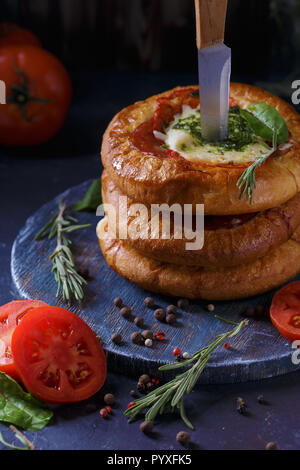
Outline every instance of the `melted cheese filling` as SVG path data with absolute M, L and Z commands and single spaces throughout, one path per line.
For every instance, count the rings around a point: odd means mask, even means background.
M 163 139 L 166 146 L 172 150 L 178 153 L 187 160 L 196 162 L 203 161 L 214 164 L 221 163 L 229 164 L 232 163 L 246 163 L 255 161 L 257 157 L 266 153 L 266 148 L 263 144 L 256 142 L 246 145 L 241 151 L 224 149 L 204 142 L 200 143 L 187 131 L 183 129 L 177 129 L 173 127 L 181 120 L 187 118 L 199 118 L 199 110 L 190 108 L 189 106 L 184 105 L 181 114 L 177 114 L 166 130 L 166 133 Z

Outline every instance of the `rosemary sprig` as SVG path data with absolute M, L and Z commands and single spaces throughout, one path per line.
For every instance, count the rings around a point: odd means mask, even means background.
M 62 294 L 64 301 L 70 302 L 73 296 L 77 301 L 81 301 L 84 297 L 83 286 L 87 284 L 86 280 L 77 272 L 72 253 L 70 249 L 71 241 L 66 235 L 75 231 L 90 227 L 90 224 L 80 225 L 77 224 L 78 220 L 69 215 L 65 215 L 67 207 L 63 200 L 59 204 L 59 210 L 41 230 L 34 239 L 41 240 L 48 232 L 48 239 L 51 240 L 55 237 L 57 238 L 57 245 L 50 257 L 52 261 L 52 271 L 58 286 L 56 297 Z
M 268 152 L 260 156 L 246 169 L 238 180 L 237 185 L 241 192 L 240 199 L 243 199 L 245 195 L 247 195 L 251 205 L 253 198 L 253 192 L 256 186 L 256 182 L 255 173 L 256 169 L 264 164 L 271 154 L 276 150 L 277 146 L 277 142 L 278 132 L 276 128 L 273 135 L 272 149 L 261 139 L 257 136 L 257 140 L 264 145 L 265 145 L 268 150 Z
M 35 450 L 35 448 L 32 442 L 22 433 L 14 426 L 10 424 L 9 428 L 15 433 L 15 437 L 24 445 L 24 447 L 16 446 L 7 442 L 4 438 L 1 432 L 0 433 L 0 441 L 3 445 L 12 450 L 22 451 L 25 450 Z
M 246 319 L 238 323 L 231 322 L 236 326 L 226 333 L 218 335 L 215 340 L 209 345 L 196 352 L 191 358 L 184 361 L 169 364 L 159 367 L 160 371 L 179 369 L 187 366 L 193 364 L 188 370 L 177 376 L 172 380 L 161 386 L 150 393 L 146 397 L 142 397 L 136 400 L 135 405 L 126 410 L 124 414 L 129 417 L 128 423 L 132 422 L 134 418 L 144 410 L 148 410 L 146 414 L 145 419 L 150 421 L 154 420 L 158 413 L 162 414 L 168 409 L 173 410 L 178 407 L 182 419 L 190 429 L 195 429 L 187 417 L 184 408 L 184 396 L 190 393 L 197 382 L 201 374 L 205 368 L 212 354 L 218 346 L 224 342 L 228 338 L 232 338 L 240 333 L 243 327 L 249 323 Z M 220 316 L 218 319 L 223 320 Z

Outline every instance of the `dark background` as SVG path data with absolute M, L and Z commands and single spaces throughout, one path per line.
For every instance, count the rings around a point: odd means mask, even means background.
M 13 21 L 30 28 L 40 37 L 45 47 L 57 55 L 69 66 L 76 69 L 86 67 L 101 70 L 117 70 L 195 73 L 197 65 L 195 59 L 195 39 L 194 6 L 193 0 L 1 0 L 1 19 Z M 225 42 L 232 48 L 233 58 L 233 74 L 244 74 L 262 78 L 275 74 L 283 75 L 292 71 L 297 60 L 300 8 L 298 0 L 229 0 Z
M 35 148 L 0 148 L 0 305 L 16 297 L 10 278 L 10 252 L 13 241 L 28 217 L 42 205 L 66 189 L 87 179 L 99 176 L 101 170 L 99 152 L 102 134 L 115 113 L 133 102 L 174 86 L 195 83 L 197 79 L 193 0 L 1 0 L 0 21 L 13 21 L 30 28 L 40 37 L 45 47 L 61 58 L 70 71 L 74 92 L 72 106 L 64 128 L 52 141 Z M 187 408 L 197 428 L 192 434 L 193 448 L 204 449 L 263 449 L 268 441 L 276 441 L 280 449 L 299 449 L 299 425 L 300 417 L 299 396 L 300 374 L 296 373 L 282 377 L 244 384 L 197 387 L 188 399 Z M 251 83 L 260 83 L 290 100 L 291 78 L 300 78 L 299 59 L 300 0 L 229 0 L 226 40 L 233 52 L 233 79 Z M 162 418 L 152 438 L 143 436 L 138 429 L 138 424 L 128 425 L 121 413 L 131 399 L 128 392 L 136 385 L 134 380 L 110 373 L 104 391 L 115 392 L 118 404 L 113 417 L 108 421 L 101 420 L 98 413 L 102 405 L 101 394 L 82 404 L 57 407 L 55 423 L 39 433 L 26 433 L 39 449 L 179 449 L 174 436 L 185 427 L 176 417 Z M 235 411 L 236 396 L 243 396 L 249 407 L 249 414 L 245 417 Z M 255 399 L 261 392 L 269 404 L 259 405 Z M 0 429 L 9 440 L 5 427 L 1 424 Z

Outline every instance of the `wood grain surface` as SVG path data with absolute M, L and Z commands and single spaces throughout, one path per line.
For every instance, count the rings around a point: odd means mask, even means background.
M 230 329 L 230 326 L 214 318 L 214 314 L 207 311 L 206 306 L 208 302 L 191 303 L 187 312 L 178 311 L 176 326 L 171 326 L 155 321 L 153 310 L 145 308 L 143 301 L 149 293 L 121 278 L 107 266 L 99 248 L 95 231 L 99 218 L 93 213 L 79 213 L 78 217 L 81 223 L 92 223 L 89 229 L 72 234 L 73 250 L 78 268 L 82 272 L 87 270 L 90 278 L 86 292 L 85 300 L 82 305 L 73 305 L 70 309 L 86 321 L 103 340 L 110 369 L 124 374 L 136 376 L 146 372 L 156 375 L 159 365 L 173 361 L 172 351 L 176 347 L 191 354 L 212 341 L 216 335 Z M 231 350 L 220 347 L 213 355 L 205 371 L 199 380 L 203 383 L 228 383 L 253 380 L 280 375 L 300 368 L 292 364 L 291 355 L 293 351 L 290 344 L 280 335 L 267 318 L 260 320 L 251 320 L 249 326 L 242 331 L 240 335 L 230 341 Z M 56 299 L 56 285 L 52 274 L 49 257 L 55 246 L 55 241 L 34 242 L 34 236 L 56 210 L 58 201 L 63 199 L 69 204 L 82 198 L 91 181 L 87 181 L 67 191 L 42 207 L 29 219 L 20 231 L 13 245 L 11 263 L 12 278 L 20 298 L 33 298 L 42 300 L 52 305 L 65 306 L 60 299 Z M 133 322 L 122 318 L 113 303 L 114 297 L 121 297 L 124 303 L 133 307 L 133 315 L 143 316 L 145 323 L 143 329 L 151 329 L 155 332 L 164 331 L 167 339 L 162 342 L 155 342 L 152 348 L 131 344 L 130 334 L 138 329 Z M 225 302 L 215 302 L 215 313 L 231 320 L 240 321 L 242 313 L 248 305 L 269 305 L 273 292 L 261 296 L 241 301 Z M 176 303 L 176 299 L 154 295 L 157 306 L 164 307 L 172 303 Z M 124 340 L 121 346 L 114 345 L 110 339 L 113 332 L 120 332 Z M 163 378 L 169 377 L 165 373 Z

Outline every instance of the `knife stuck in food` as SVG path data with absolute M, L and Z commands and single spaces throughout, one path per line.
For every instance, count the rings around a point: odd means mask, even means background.
M 202 136 L 208 141 L 221 141 L 226 139 L 228 131 L 229 96 L 231 67 L 231 49 L 224 44 L 224 35 L 227 5 L 227 0 L 195 0 L 197 40 L 199 72 L 199 83 L 201 110 L 201 120 Z

